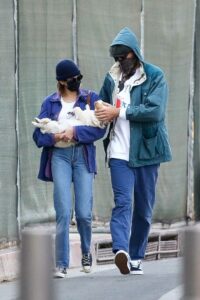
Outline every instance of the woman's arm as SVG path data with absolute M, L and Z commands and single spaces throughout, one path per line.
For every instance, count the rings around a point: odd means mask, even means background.
M 36 128 L 33 133 L 33 139 L 38 148 L 43 147 L 51 147 L 56 143 L 56 139 L 54 134 L 44 133 L 46 134 L 41 133 L 40 128 Z M 42 104 L 40 112 L 38 116 L 39 119 L 44 118 L 49 118 L 48 107 L 48 100 L 46 99 Z

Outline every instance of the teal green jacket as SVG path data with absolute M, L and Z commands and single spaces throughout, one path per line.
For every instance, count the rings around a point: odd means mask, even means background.
M 157 164 L 169 161 L 172 159 L 171 151 L 169 143 L 168 134 L 165 122 L 166 109 L 168 97 L 168 88 L 163 71 L 157 66 L 144 62 L 139 50 L 138 44 L 135 36 L 128 28 L 124 28 L 118 35 L 113 42 L 112 45 L 122 43 L 132 48 L 135 53 L 139 58 L 143 66 L 144 74 L 145 79 L 141 83 L 133 87 L 130 92 L 131 102 L 126 111 L 126 118 L 130 123 L 130 141 L 129 164 L 130 167 L 139 167 L 141 166 Z M 113 100 L 112 97 L 115 85 L 115 81 L 110 71 L 106 76 L 102 87 L 100 91 L 100 98 L 104 101 L 113 104 Z

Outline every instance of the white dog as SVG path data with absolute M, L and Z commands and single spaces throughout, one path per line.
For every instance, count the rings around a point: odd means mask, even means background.
M 75 119 L 67 119 L 63 121 L 58 121 L 52 120 L 48 118 L 41 118 L 43 119 L 35 118 L 32 122 L 32 124 L 36 127 L 40 128 L 40 129 L 43 134 L 48 133 L 52 133 L 54 134 L 63 132 L 70 126 L 90 126 L 104 128 L 105 124 L 101 122 L 97 119 L 95 115 L 95 111 L 90 109 L 89 105 L 86 105 L 86 110 L 81 110 L 80 106 L 74 108 Z M 74 144 L 74 142 L 68 142 L 60 141 L 55 144 L 56 147 L 66 147 L 70 146 Z M 103 106 L 103 102 L 102 100 L 98 100 L 95 104 L 95 110 Z

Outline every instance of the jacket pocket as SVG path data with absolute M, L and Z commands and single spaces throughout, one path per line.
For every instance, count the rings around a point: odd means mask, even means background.
M 160 139 L 159 135 L 156 135 L 156 136 L 149 138 L 142 137 L 142 138 L 139 149 L 139 156 L 138 154 L 139 159 L 143 160 L 147 160 L 157 158 L 163 154 L 162 146 L 162 142 Z

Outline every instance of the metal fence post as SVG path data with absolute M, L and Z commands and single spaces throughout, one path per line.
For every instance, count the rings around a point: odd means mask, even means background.
M 200 225 L 198 225 L 190 228 L 185 231 L 184 252 L 184 266 L 183 270 L 184 284 L 184 295 L 183 299 L 186 300 L 199 300 L 200 298 L 200 280 L 199 282 L 200 274 Z
M 52 239 L 51 235 L 43 230 L 34 229 L 30 230 L 27 230 L 22 233 L 22 240 L 21 263 L 21 300 L 54 300 L 53 277 L 53 266 L 52 243 Z

